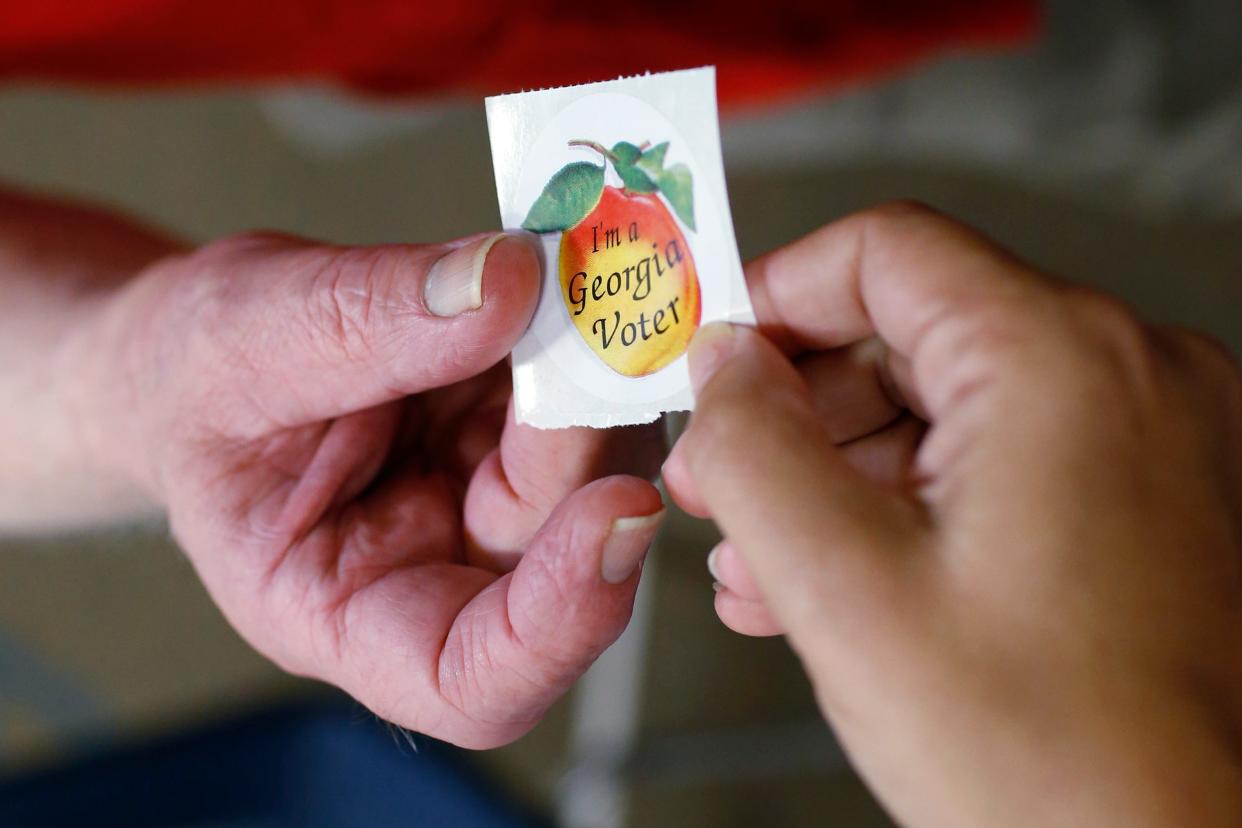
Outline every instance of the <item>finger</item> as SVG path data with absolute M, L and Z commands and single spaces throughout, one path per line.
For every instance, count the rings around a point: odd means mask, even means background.
M 664 515 L 658 491 L 650 484 L 632 477 L 612 477 L 589 485 L 566 500 L 541 528 L 518 567 L 466 605 L 449 632 L 439 662 L 440 690 L 452 706 L 476 721 L 493 723 L 490 731 L 468 745 L 482 748 L 507 741 L 526 731 L 618 636 L 629 621 L 641 563 Z
M 692 516 L 701 519 L 708 519 L 712 517 L 709 505 L 705 502 L 689 469 L 682 446 L 684 441 L 680 438 L 670 452 L 661 469 L 661 480 L 674 503 L 681 509 Z
M 850 466 L 874 484 L 896 492 L 909 493 L 919 482 L 912 477 L 915 458 L 927 430 L 927 424 L 911 415 L 906 415 L 877 432 L 839 446 L 842 456 Z
M 785 630 L 763 602 L 742 598 L 726 588 L 721 588 L 716 592 L 714 604 L 717 615 L 725 626 L 739 634 L 754 637 L 767 637 L 784 634 Z
M 511 371 L 507 362 L 501 362 L 486 372 L 466 381 L 430 391 L 417 397 L 422 400 L 425 413 L 424 424 L 419 436 L 421 449 L 433 467 L 449 470 L 464 495 L 470 480 L 478 466 L 499 444 L 506 421 L 511 391 Z
M 911 415 L 907 414 L 877 431 L 837 446 L 844 460 L 867 479 L 888 489 L 908 493 L 921 482 L 914 475 L 915 460 L 928 427 L 926 423 Z M 663 481 L 670 496 L 679 507 L 691 515 L 704 519 L 711 518 L 710 508 L 700 494 L 686 464 L 685 454 L 679 441 L 670 453 L 663 469 Z
M 245 387 L 246 411 L 266 429 L 324 419 L 474 376 L 503 359 L 524 330 L 536 303 L 540 268 L 537 250 L 523 234 L 494 234 L 467 238 L 447 245 L 393 245 L 363 248 L 330 247 L 274 236 L 251 236 L 220 242 L 194 254 L 199 269 L 224 274 L 211 343 L 216 363 L 247 373 L 240 383 L 233 375 L 233 385 Z
M 597 481 L 567 499 L 539 531 L 520 567 L 504 576 L 450 562 L 455 526 L 444 482 L 411 474 L 395 480 L 344 514 L 337 533 L 347 544 L 338 557 L 326 546 L 319 550 L 312 537 L 276 573 L 275 583 L 293 612 L 305 610 L 309 597 L 329 603 L 322 634 L 300 653 L 285 656 L 301 629 L 285 629 L 265 651 L 288 669 L 333 681 L 385 719 L 466 747 L 485 748 L 505 744 L 529 730 L 546 710 L 624 629 L 631 611 L 641 564 L 664 515 L 659 494 L 650 483 L 626 476 Z
M 656 474 L 663 451 L 663 438 L 657 424 L 613 429 L 574 428 L 543 430 L 516 423 L 511 404 L 499 446 L 480 463 L 467 490 L 464 513 L 470 563 L 502 572 L 513 568 L 536 533 L 560 501 L 590 482 L 615 473 L 651 478 Z
M 350 592 L 360 589 L 373 572 L 383 572 L 417 563 L 461 563 L 459 523 L 456 503 L 450 482 L 438 474 L 427 474 L 413 464 L 397 470 L 357 501 L 342 508 L 330 530 L 343 540 L 339 554 L 333 562 L 334 575 Z
M 762 601 L 763 593 L 734 545 L 727 540 L 723 540 L 712 549 L 707 558 L 707 567 L 716 582 L 739 598 L 750 601 Z
M 378 711 L 394 709 L 395 702 L 379 691 L 409 692 L 409 682 L 396 674 L 415 671 L 422 641 L 411 637 L 407 625 L 421 626 L 432 642 L 442 642 L 452 616 L 494 576 L 460 565 L 459 508 L 448 483 L 440 476 L 422 474 L 418 468 L 406 467 L 355 500 L 338 507 L 306 533 L 292 539 L 268 525 L 255 513 L 233 522 L 223 521 L 211 498 L 184 508 L 199 508 L 192 535 L 182 540 L 214 544 L 213 549 L 233 544 L 246 554 L 195 556 L 193 564 L 223 612 L 254 646 L 289 671 L 333 681 Z M 238 588 L 244 582 L 262 585 L 260 591 Z M 386 677 L 384 688 L 370 680 L 379 675 Z M 432 661 L 430 652 L 421 654 L 423 665 Z
M 914 454 L 926 429 L 917 418 L 904 414 L 903 403 L 879 376 L 881 371 L 908 377 L 908 363 L 872 339 L 855 345 L 805 356 L 795 364 L 806 381 L 817 416 L 833 441 L 843 445 L 842 453 L 847 461 L 871 480 L 891 487 L 905 484 Z M 698 493 L 685 465 L 683 452 L 675 445 L 663 467 L 664 483 L 674 501 L 686 512 L 700 518 L 709 518 L 709 510 Z M 890 367 L 881 369 L 879 362 Z
M 276 524 L 285 537 L 298 538 L 319 521 L 330 506 L 343 504 L 359 495 L 376 477 L 388 456 L 393 437 L 399 427 L 403 408 L 398 404 L 387 404 L 338 418 L 325 427 L 323 437 L 305 467 L 297 477 Z
M 882 375 L 886 370 L 888 350 L 880 340 L 872 338 L 850 346 L 810 354 L 797 360 L 795 364 L 810 390 L 812 402 L 831 438 L 838 443 L 850 441 L 881 429 L 901 416 L 905 408 L 904 403 L 889 387 Z
M 742 557 L 727 539 L 718 543 L 708 555 L 707 566 L 715 581 L 716 592 L 714 604 L 718 617 L 728 628 L 742 635 L 761 637 L 783 634 L 784 629 L 764 604 L 762 592 Z
M 962 225 L 919 205 L 894 204 L 855 214 L 752 262 L 747 269 L 748 284 L 760 327 L 787 354 L 841 347 L 876 335 L 912 365 L 908 377 L 894 371 L 893 380 L 904 398 L 922 400 L 932 417 L 979 368 L 974 360 L 964 359 L 963 347 L 978 349 L 1005 337 L 1011 320 L 1036 311 L 1049 293 L 1046 281 L 999 247 Z M 985 341 L 978 331 L 981 325 L 996 334 Z
M 696 409 L 680 447 L 687 471 L 711 514 L 744 558 L 775 618 L 796 637 L 816 634 L 827 618 L 870 604 L 886 605 L 876 597 L 892 587 L 895 563 L 922 538 L 923 521 L 911 502 L 873 485 L 847 463 L 818 419 L 806 386 L 791 364 L 766 339 L 751 329 L 711 324 L 700 331 L 690 350 L 690 370 L 696 389 Z

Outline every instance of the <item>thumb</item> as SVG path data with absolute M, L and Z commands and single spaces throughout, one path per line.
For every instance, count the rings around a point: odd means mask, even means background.
M 874 485 L 847 463 L 818 419 L 804 381 L 776 347 L 750 328 L 716 324 L 704 327 L 692 343 L 689 359 L 697 404 L 689 427 L 665 467 L 665 479 L 677 499 L 693 501 L 714 518 L 751 571 L 769 608 L 796 645 L 817 638 L 835 620 L 851 628 L 892 584 L 896 561 L 910 549 L 922 523 L 913 504 Z
M 224 365 L 247 375 L 229 377 L 263 415 L 285 427 L 330 418 L 477 375 L 505 357 L 527 326 L 537 300 L 540 269 L 538 242 L 526 234 L 499 233 L 469 237 L 449 244 L 333 247 L 275 235 L 249 235 L 212 244 L 190 259 L 213 274 L 228 274 L 220 315 L 212 335 L 214 365 Z

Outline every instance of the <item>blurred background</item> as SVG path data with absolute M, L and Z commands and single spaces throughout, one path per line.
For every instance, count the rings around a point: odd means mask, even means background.
M 816 712 L 807 684 L 783 641 L 740 639 L 716 623 L 704 555 L 717 538 L 710 525 L 677 515 L 657 543 L 630 632 L 532 734 L 506 749 L 463 756 L 416 736 L 408 740 L 324 687 L 284 675 L 250 650 L 222 620 L 163 527 L 146 527 L 38 541 L 0 539 L 0 825 L 81 823 L 88 804 L 86 824 L 167 825 L 406 824 L 620 826 L 888 825 L 887 819 L 852 773 Z M 945 37 L 902 62 L 882 60 L 792 81 L 748 85 L 739 61 L 721 130 L 732 208 L 743 257 L 751 257 L 860 207 L 891 198 L 918 198 L 971 222 L 1047 270 L 1122 294 L 1150 318 L 1206 329 L 1242 353 L 1242 8 L 1231 0 L 1173 3 L 1133 0 L 1053 0 L 994 39 Z M 71 66 L 66 79 L 40 69 L 0 84 L 0 183 L 111 204 L 198 241 L 260 226 L 346 243 L 446 239 L 496 226 L 497 212 L 481 96 L 466 92 L 377 95 L 304 80 L 182 85 L 81 84 L 91 69 Z

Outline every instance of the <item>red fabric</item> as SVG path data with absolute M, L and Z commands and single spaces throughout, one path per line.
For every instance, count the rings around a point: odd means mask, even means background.
M 623 3 L 551 0 L 506 3 L 485 0 L 131 0 L 0 0 L 0 76 L 108 85 L 262 82 L 307 78 L 339 81 L 376 92 L 405 94 L 447 91 L 486 93 L 602 79 L 613 76 L 714 63 L 718 66 L 721 98 L 730 103 L 757 101 L 809 87 L 827 86 L 886 71 L 945 48 L 1012 44 L 1034 33 L 1038 0 L 752 0 L 746 3 L 663 0 L 629 0 Z

